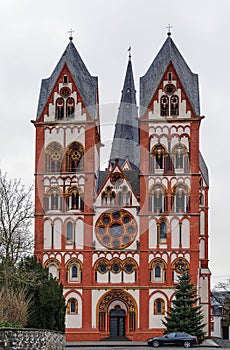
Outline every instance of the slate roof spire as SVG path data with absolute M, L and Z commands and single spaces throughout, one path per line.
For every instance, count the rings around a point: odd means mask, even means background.
M 96 118 L 96 107 L 97 100 L 98 78 L 91 75 L 88 70 L 76 48 L 73 43 L 73 39 L 72 34 L 69 38 L 69 42 L 65 50 L 55 68 L 50 77 L 46 79 L 42 79 L 36 120 L 40 117 L 51 93 L 64 66 L 66 64 L 77 87 L 82 98 L 83 102 L 92 118 Z
M 161 80 L 170 62 L 172 62 L 185 91 L 196 115 L 200 114 L 199 96 L 199 92 L 198 75 L 193 73 L 190 69 L 171 37 L 171 31 L 162 47 L 146 73 L 143 77 L 140 78 L 140 105 L 143 109 L 141 112 L 142 115 L 148 107 L 155 92 L 158 87 Z
M 133 75 L 132 65 L 131 58 L 130 49 L 129 51 L 129 57 L 127 69 L 124 82 L 123 87 L 121 98 L 114 135 L 109 163 L 111 166 L 115 165 L 117 159 L 119 160 L 118 163 L 121 167 L 127 159 L 133 169 L 138 169 L 140 161 L 139 148 L 138 146 L 139 144 L 138 117 L 136 101 L 136 93 Z

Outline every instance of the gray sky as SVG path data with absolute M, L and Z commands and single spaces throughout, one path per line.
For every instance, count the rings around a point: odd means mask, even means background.
M 127 48 L 132 45 L 132 59 L 138 99 L 139 87 L 139 77 L 144 75 L 166 38 L 168 23 L 172 25 L 172 38 L 193 72 L 199 74 L 201 111 L 205 118 L 202 122 L 201 133 L 201 150 L 209 168 L 210 184 L 210 266 L 213 274 L 212 286 L 230 276 L 229 252 L 230 248 L 230 234 L 228 224 L 229 207 L 228 203 L 230 192 L 227 179 L 230 172 L 229 139 L 230 121 L 228 87 L 230 79 L 229 59 L 230 53 L 229 25 L 230 7 L 230 0 L 195 0 L 191 1 L 177 0 L 93 0 L 71 0 L 67 1 L 53 0 L 9 0 L 0 2 L 0 95 L 1 107 L 0 130 L 0 167 L 11 177 L 21 177 L 26 186 L 33 182 L 35 137 L 34 128 L 30 121 L 35 119 L 41 79 L 50 75 L 68 43 L 68 29 L 73 28 L 74 43 L 83 59 L 91 74 L 99 76 L 99 92 L 100 103 L 106 105 L 119 102 L 128 57 Z M 107 146 L 111 143 L 106 126 L 102 130 L 102 140 Z M 116 113 L 111 113 L 111 123 L 116 117 Z M 108 122 L 102 119 L 102 124 Z

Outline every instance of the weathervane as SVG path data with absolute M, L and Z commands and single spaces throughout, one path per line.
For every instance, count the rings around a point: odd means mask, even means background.
M 69 39 L 71 42 L 73 39 L 73 34 L 74 30 L 72 29 L 71 29 L 67 32 L 70 34 Z
M 171 34 L 171 29 L 173 28 L 170 24 L 166 27 L 168 30 L 168 31 L 167 35 L 170 36 Z

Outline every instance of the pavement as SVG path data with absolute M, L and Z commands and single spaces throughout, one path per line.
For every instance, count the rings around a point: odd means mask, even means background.
M 110 348 L 119 347 L 136 348 L 140 347 L 142 348 L 144 347 L 149 348 L 146 341 L 145 342 L 135 341 L 101 341 L 97 342 L 93 341 L 80 341 L 78 342 L 67 342 L 66 347 L 67 348 L 71 349 L 76 348 L 101 348 L 105 347 Z M 203 343 L 198 346 L 198 348 L 218 348 L 220 347 L 214 340 L 210 339 L 206 339 Z

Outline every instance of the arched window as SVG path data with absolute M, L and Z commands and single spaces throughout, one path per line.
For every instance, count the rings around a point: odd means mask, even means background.
M 162 145 L 158 145 L 153 147 L 151 152 L 150 159 L 150 172 L 155 172 L 158 170 L 164 169 L 165 167 L 165 158 L 166 154 L 165 149 Z
M 171 95 L 170 102 L 170 115 L 173 116 L 178 116 L 179 114 L 179 100 L 178 96 L 174 95 L 172 97 Z
M 169 116 L 169 100 L 168 96 L 164 95 L 161 98 L 160 102 L 161 106 L 161 116 Z
M 189 170 L 189 161 L 188 154 L 187 150 L 185 146 L 181 144 L 178 144 L 173 148 L 173 152 L 174 166 L 175 169 L 180 169 L 186 172 Z
M 124 185 L 121 190 L 120 192 L 119 190 L 118 197 L 119 205 L 124 206 L 131 205 L 131 201 L 132 197 L 131 196 L 131 192 L 129 191 L 127 186 L 125 185 Z
M 67 307 L 67 313 L 70 314 L 78 314 L 78 301 L 76 299 L 72 298 L 68 300 Z
M 69 188 L 67 193 L 66 196 L 66 206 L 67 210 L 79 210 L 84 211 L 84 199 L 82 195 L 80 195 L 79 190 L 76 186 Z
M 68 282 L 81 282 L 81 266 L 79 262 L 77 261 L 72 261 L 68 264 L 67 269 L 67 278 Z
M 56 103 L 56 112 L 55 110 L 56 119 L 60 119 L 64 118 L 64 99 L 62 98 L 57 98 Z
M 164 282 L 166 279 L 166 266 L 163 260 L 159 259 L 156 259 L 151 263 L 150 268 L 150 278 L 151 282 Z
M 52 189 L 50 192 L 49 209 L 52 210 L 57 210 L 61 208 L 61 200 L 59 192 L 57 189 Z
M 102 205 L 111 206 L 109 205 L 114 205 L 115 203 L 115 190 L 114 192 L 111 186 L 107 186 L 105 190 L 104 192 L 103 190 L 101 197 L 102 201 Z
M 161 221 L 159 227 L 159 243 L 166 243 L 167 241 L 167 228 L 166 223 L 165 221 Z
M 63 154 L 63 149 L 61 145 L 57 142 L 52 142 L 46 147 L 45 154 L 45 171 L 48 172 L 60 172 L 61 170 L 61 165 Z
M 74 239 L 74 226 L 72 222 L 70 221 L 68 221 L 66 225 L 66 239 L 67 243 L 73 243 Z
M 163 299 L 159 298 L 157 298 L 156 300 L 155 298 L 154 305 L 154 314 L 159 315 L 163 315 L 165 312 L 165 303 Z
M 165 202 L 166 203 L 164 187 L 163 189 L 162 185 L 155 185 L 152 189 L 150 193 L 149 200 L 149 211 L 150 211 L 157 214 L 160 213 L 165 212 L 166 208 Z
M 83 165 L 84 151 L 84 147 L 78 142 L 72 142 L 69 147 L 67 152 L 66 159 L 66 163 L 67 161 L 66 167 L 68 172 L 76 172 L 82 170 L 83 170 Z
M 172 280 L 175 281 L 176 281 L 178 276 L 182 274 L 187 270 L 189 269 L 189 265 L 187 260 L 183 258 L 177 258 L 172 264 L 172 272 L 173 270 L 172 276 Z
M 49 276 L 50 278 L 54 278 L 59 279 L 60 275 L 59 277 L 59 271 L 60 267 L 58 262 L 54 260 L 49 260 L 46 264 L 47 269 L 48 267 Z
M 70 97 L 69 97 L 66 102 L 66 116 L 68 117 L 72 117 L 73 119 L 74 115 L 75 107 L 75 102 L 74 98 Z
M 180 184 L 175 188 L 174 195 L 174 208 L 175 212 L 180 213 L 186 212 L 190 211 L 190 205 L 189 194 L 187 189 L 185 185 Z
M 204 195 L 201 193 L 200 192 L 199 199 L 199 204 L 200 206 L 204 206 Z

